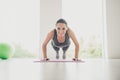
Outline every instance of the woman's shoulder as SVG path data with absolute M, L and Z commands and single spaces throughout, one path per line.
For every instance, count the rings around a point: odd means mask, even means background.
M 56 30 L 53 29 L 49 31 L 48 34 L 54 35 L 54 31 Z
M 73 30 L 70 28 L 69 27 L 67 31 L 69 36 L 72 36 L 70 35 L 74 34 Z
M 71 28 L 68 28 L 67 32 L 69 33 L 73 32 Z

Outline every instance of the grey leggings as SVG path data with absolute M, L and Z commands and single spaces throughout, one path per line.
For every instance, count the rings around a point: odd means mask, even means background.
M 53 43 L 51 43 L 52 46 L 55 51 L 58 52 L 60 48 L 53 45 Z M 66 52 L 69 47 L 69 44 L 68 46 L 62 47 L 63 52 Z

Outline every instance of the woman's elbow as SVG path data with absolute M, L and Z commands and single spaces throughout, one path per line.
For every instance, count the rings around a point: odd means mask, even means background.
M 77 47 L 75 48 L 79 48 L 80 46 L 78 42 L 75 46 Z
M 45 48 L 47 44 L 43 43 L 42 46 L 42 48 Z

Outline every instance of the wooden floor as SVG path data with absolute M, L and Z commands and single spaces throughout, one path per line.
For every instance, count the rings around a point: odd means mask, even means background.
M 84 59 L 85 63 L 77 63 L 71 62 L 73 63 L 65 62 L 48 62 L 46 63 L 34 62 L 34 59 L 12 59 L 8 60 L 0 60 L 0 80 L 120 80 L 120 59 L 113 59 L 106 61 L 99 59 L 93 59 L 85 60 Z

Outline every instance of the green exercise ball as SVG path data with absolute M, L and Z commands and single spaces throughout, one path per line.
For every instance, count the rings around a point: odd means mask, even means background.
M 0 43 L 0 58 L 3 59 L 7 59 L 11 57 L 12 57 L 12 56 L 14 52 L 13 46 L 11 44 L 5 43 Z

